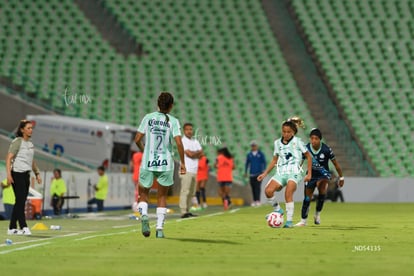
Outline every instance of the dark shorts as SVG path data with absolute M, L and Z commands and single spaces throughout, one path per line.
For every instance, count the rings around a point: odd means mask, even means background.
M 330 176 L 322 176 L 314 178 L 313 179 L 312 177 L 310 181 L 306 183 L 305 181 L 305 187 L 306 189 L 310 189 L 314 190 L 316 187 L 317 182 L 323 179 L 329 180 L 330 178 Z
M 220 188 L 221 187 L 231 187 L 232 186 L 232 182 L 218 182 Z

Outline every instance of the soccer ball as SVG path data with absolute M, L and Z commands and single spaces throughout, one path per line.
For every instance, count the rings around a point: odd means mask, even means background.
M 272 227 L 273 228 L 277 228 L 281 227 L 284 221 L 283 214 L 281 214 L 278 212 L 273 212 L 269 214 L 266 217 L 267 222 L 268 226 Z

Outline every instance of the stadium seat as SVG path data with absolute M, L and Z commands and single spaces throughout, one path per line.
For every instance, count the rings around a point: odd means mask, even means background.
M 114 50 L 71 0 L 32 1 L 31 0 L 1 2 L 2 16 L 0 22 L 2 29 L 0 33 L 0 76 L 11 77 L 15 84 L 21 85 L 68 115 L 106 120 L 127 124 L 137 125 L 144 114 L 156 110 L 156 96 L 162 90 L 172 91 L 176 98 L 177 103 L 173 113 L 187 121 L 193 121 L 208 136 L 220 137 L 235 155 L 237 163 L 243 164 L 246 146 L 254 138 L 264 145 L 263 150 L 268 153 L 272 153 L 272 139 L 280 133 L 279 124 L 294 112 L 301 115 L 309 125 L 315 125 L 269 27 L 260 2 L 255 1 L 219 0 L 193 1 L 180 0 L 172 1 L 132 1 L 106 0 L 101 2 L 123 27 L 130 32 L 138 43 L 142 43 L 146 54 L 142 57 L 130 56 L 125 58 Z M 94 99 L 90 105 L 76 105 L 67 107 L 61 96 L 68 87 L 74 93 L 86 93 Z M 214 160 L 218 145 L 207 145 L 206 151 L 210 160 Z M 243 166 L 237 166 L 236 175 L 242 175 Z M 12 69 L 25 77 L 12 74 Z M 329 29 L 324 28 L 325 36 L 329 35 Z M 312 14 L 319 14 L 315 7 Z M 403 82 L 403 75 L 398 81 Z
M 403 161 L 406 157 L 406 152 L 413 152 L 414 147 L 413 143 L 407 143 L 404 151 L 400 151 L 400 139 L 404 129 L 408 130 L 402 137 L 409 137 L 408 133 L 414 131 L 413 124 L 407 117 L 412 117 L 412 110 L 414 110 L 413 95 L 414 76 L 412 63 L 405 65 L 404 61 L 412 60 L 413 54 L 413 45 L 406 42 L 414 39 L 414 27 L 412 23 L 410 9 L 413 4 L 409 1 L 334 1 L 330 0 L 312 1 L 293 0 L 292 5 L 308 41 L 321 65 L 321 69 L 327 77 L 334 93 L 366 152 L 373 162 L 378 172 L 383 176 L 412 176 L 412 164 Z M 377 146 L 380 144 L 387 145 L 387 151 Z M 403 116 L 401 114 L 411 114 L 411 116 Z M 364 135 L 367 130 L 371 135 Z M 405 93 L 408 88 L 411 92 Z

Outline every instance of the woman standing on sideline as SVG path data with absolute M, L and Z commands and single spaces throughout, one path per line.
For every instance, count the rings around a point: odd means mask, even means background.
M 311 155 L 300 138 L 295 136 L 298 131 L 298 127 L 304 127 L 303 121 L 298 117 L 293 117 L 282 123 L 282 137 L 274 141 L 274 155 L 272 160 L 265 171 L 257 177 L 259 181 L 262 181 L 276 166 L 276 171 L 274 175 L 269 181 L 266 186 L 265 191 L 266 196 L 272 204 L 274 208 L 274 212 L 284 213 L 275 199 L 274 192 L 281 191 L 285 186 L 285 201 L 287 220 L 283 228 L 290 228 L 294 226 L 292 222 L 294 211 L 294 206 L 293 195 L 297 188 L 297 186 L 303 178 L 306 183 L 312 178 L 312 159 Z M 305 177 L 301 176 L 303 171 L 301 166 L 302 160 L 302 155 L 306 155 L 308 171 Z
M 27 225 L 25 217 L 25 203 L 27 199 L 30 183 L 30 174 L 32 170 L 35 173 L 37 182 L 41 184 L 41 179 L 39 170 L 33 158 L 34 156 L 34 145 L 30 140 L 33 130 L 33 126 L 31 122 L 27 120 L 21 120 L 17 128 L 16 137 L 11 143 L 6 158 L 7 182 L 8 185 L 12 185 L 16 198 L 7 234 L 12 235 L 32 235 Z M 17 221 L 19 222 L 20 230 L 17 229 Z
M 170 186 L 174 185 L 174 160 L 172 156 L 172 140 L 175 140 L 180 159 L 180 175 L 187 173 L 184 161 L 184 150 L 181 138 L 180 124 L 177 118 L 169 114 L 173 107 L 174 99 L 170 93 L 166 92 L 162 92 L 158 98 L 158 111 L 146 114 L 142 120 L 135 138 L 135 142 L 138 147 L 143 153 L 143 157 L 139 177 L 139 197 L 138 210 L 141 215 L 141 229 L 144 237 L 150 237 L 150 228 L 148 214 L 148 194 L 155 178 L 158 183 L 156 216 L 157 214 L 156 231 L 156 238 L 164 238 L 164 234 L 163 230 L 165 218 L 167 211 L 166 204 L 167 194 Z M 145 148 L 141 141 L 145 135 Z
M 219 195 L 222 196 L 224 209 L 227 210 L 231 206 L 231 202 L 230 193 L 232 185 L 233 177 L 232 172 L 235 168 L 234 164 L 233 157 L 227 148 L 225 147 L 218 150 L 218 154 L 215 166 L 217 170 L 217 179 L 219 186 Z
M 251 206 L 261 206 L 260 200 L 261 190 L 261 181 L 258 181 L 257 178 L 261 173 L 263 173 L 266 168 L 266 164 L 265 155 L 259 150 L 258 145 L 256 141 L 252 141 L 250 145 L 251 145 L 251 151 L 247 155 L 245 165 L 245 175 L 247 178 L 247 173 L 249 169 L 250 186 L 251 185 L 253 200 Z

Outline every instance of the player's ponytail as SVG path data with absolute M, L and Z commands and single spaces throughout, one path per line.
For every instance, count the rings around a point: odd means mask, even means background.
M 166 117 L 166 122 L 169 122 L 169 118 L 168 114 L 167 114 L 174 102 L 174 99 L 171 93 L 167 92 L 163 92 L 159 95 L 158 100 L 158 105 L 160 112 L 162 112 Z
M 298 132 L 298 127 L 305 129 L 305 124 L 303 120 L 298 116 L 294 116 L 288 119 L 284 122 L 283 122 L 282 126 L 288 126 L 293 130 L 295 134 Z

